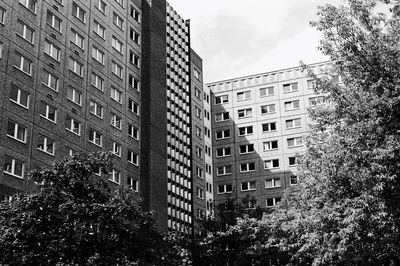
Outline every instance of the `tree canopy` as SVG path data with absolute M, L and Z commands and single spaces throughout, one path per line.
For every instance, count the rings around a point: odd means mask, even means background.
M 33 171 L 28 175 L 37 183 L 38 189 L 35 193 L 18 195 L 9 203 L 0 203 L 0 263 L 20 265 L 120 265 L 133 265 L 145 263 L 154 263 L 158 265 L 169 265 L 179 259 L 178 250 L 169 245 L 175 241 L 157 231 L 156 225 L 151 212 L 142 210 L 140 206 L 141 201 L 136 192 L 127 187 L 122 187 L 115 191 L 111 191 L 106 181 L 94 174 L 101 169 L 105 174 L 111 165 L 111 161 L 107 153 L 95 153 L 93 154 L 80 154 L 69 157 L 55 163 L 52 169 L 38 170 Z

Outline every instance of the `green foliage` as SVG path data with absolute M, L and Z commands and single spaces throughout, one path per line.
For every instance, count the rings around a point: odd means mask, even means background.
M 177 250 L 170 247 L 172 241 L 157 231 L 151 212 L 143 211 L 140 206 L 140 200 L 137 194 L 127 187 L 121 187 L 116 192 L 111 192 L 106 182 L 98 176 L 92 174 L 100 168 L 104 172 L 112 166 L 108 153 L 81 154 L 66 158 L 56 163 L 52 169 L 31 172 L 29 176 L 38 184 L 38 193 L 17 195 L 11 203 L 0 203 L 0 263 L 22 265 L 110 265 L 135 265 L 145 263 L 155 263 L 159 265 L 168 265 L 178 261 Z

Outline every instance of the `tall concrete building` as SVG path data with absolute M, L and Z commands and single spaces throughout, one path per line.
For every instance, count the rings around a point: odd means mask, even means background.
M 192 127 L 198 122 L 192 122 L 190 40 L 188 23 L 179 17 L 164 0 L 150 1 L 144 0 L 0 0 L 0 194 L 2 199 L 9 199 L 14 193 L 33 190 L 33 184 L 27 177 L 27 172 L 36 168 L 49 167 L 53 161 L 80 151 L 111 151 L 114 155 L 114 168 L 109 174 L 99 173 L 113 186 L 130 186 L 142 195 L 146 209 L 155 210 L 159 226 L 163 229 L 185 226 L 189 234 L 193 228 L 194 206 L 205 206 L 205 201 L 195 201 L 192 197 L 194 186 L 192 174 Z M 197 70 L 201 70 L 201 59 L 196 57 Z M 203 88 L 199 79 L 196 86 Z M 201 181 L 196 186 L 204 187 Z
M 297 185 L 296 168 L 296 155 L 305 151 L 303 136 L 307 129 L 308 118 L 307 110 L 319 104 L 323 104 L 323 97 L 314 93 L 313 86 L 313 80 L 307 77 L 307 73 L 300 67 L 291 68 L 210 83 L 206 85 L 211 92 L 212 139 L 215 205 L 220 204 L 230 199 L 244 205 L 249 208 L 259 207 L 264 208 L 274 207 L 281 198 L 284 190 L 293 188 Z M 328 62 L 310 65 L 315 74 L 329 74 L 331 70 Z

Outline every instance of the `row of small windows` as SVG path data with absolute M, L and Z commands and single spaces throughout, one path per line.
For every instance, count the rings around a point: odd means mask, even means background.
M 266 189 L 275 188 L 280 188 L 281 186 L 281 179 L 279 178 L 271 178 L 273 179 L 269 179 L 265 180 L 265 184 L 264 188 Z M 256 186 L 256 181 L 249 181 L 245 182 L 241 182 L 240 185 L 241 191 L 254 191 L 257 189 Z M 231 193 L 233 192 L 233 188 L 232 184 L 224 184 L 222 185 L 218 185 L 217 189 L 217 193 L 220 194 Z M 289 181 L 290 181 L 290 185 L 294 186 L 298 184 L 298 180 L 297 176 L 290 176 Z
M 299 118 L 295 118 L 291 119 L 288 119 L 285 121 L 286 129 L 289 129 L 301 127 L 301 119 Z M 230 129 L 222 129 L 224 130 L 220 130 L 216 131 L 216 138 L 217 140 L 230 138 L 231 137 L 231 133 Z M 241 136 L 250 135 L 254 133 L 253 128 L 253 126 L 246 126 L 242 127 L 238 127 L 238 136 Z M 276 131 L 277 127 L 276 122 L 270 122 L 261 125 L 263 133 L 268 132 Z
M 280 160 L 278 159 L 268 159 L 270 160 L 265 160 L 263 161 L 264 169 L 270 169 L 279 168 L 280 166 Z M 232 174 L 232 165 L 223 165 L 225 166 L 220 166 L 216 168 L 217 177 L 218 176 L 228 175 Z M 240 171 L 242 172 L 255 171 L 255 164 L 256 163 L 253 162 L 249 163 L 245 163 L 240 165 Z M 288 160 L 289 166 L 296 166 L 297 164 L 296 157 L 288 157 Z
M 275 95 L 275 87 L 273 86 L 268 86 L 270 87 L 260 88 L 259 91 L 259 95 L 260 97 L 269 96 Z M 283 84 L 283 92 L 286 93 L 294 92 L 298 91 L 298 83 L 296 82 L 294 83 Z M 237 101 L 251 100 L 251 90 L 248 90 L 246 91 L 237 92 Z M 215 97 L 215 105 L 227 103 L 229 102 L 229 98 L 227 94 L 226 95 L 222 95 L 218 96 Z M 312 89 L 315 87 L 314 82 L 315 84 L 314 80 L 308 80 L 307 83 L 307 87 L 308 89 Z

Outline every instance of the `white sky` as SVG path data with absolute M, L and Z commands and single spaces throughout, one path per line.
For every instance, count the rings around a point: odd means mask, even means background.
M 204 79 L 205 83 L 281 69 L 291 67 L 298 66 L 300 59 L 306 63 L 313 63 L 330 59 L 321 54 L 317 48 L 322 35 L 309 25 L 309 21 L 316 19 L 317 6 L 326 3 L 337 4 L 340 0 L 208 0 L 168 0 L 172 7 L 185 19 L 190 19 L 191 31 L 191 47 L 203 58 Z

